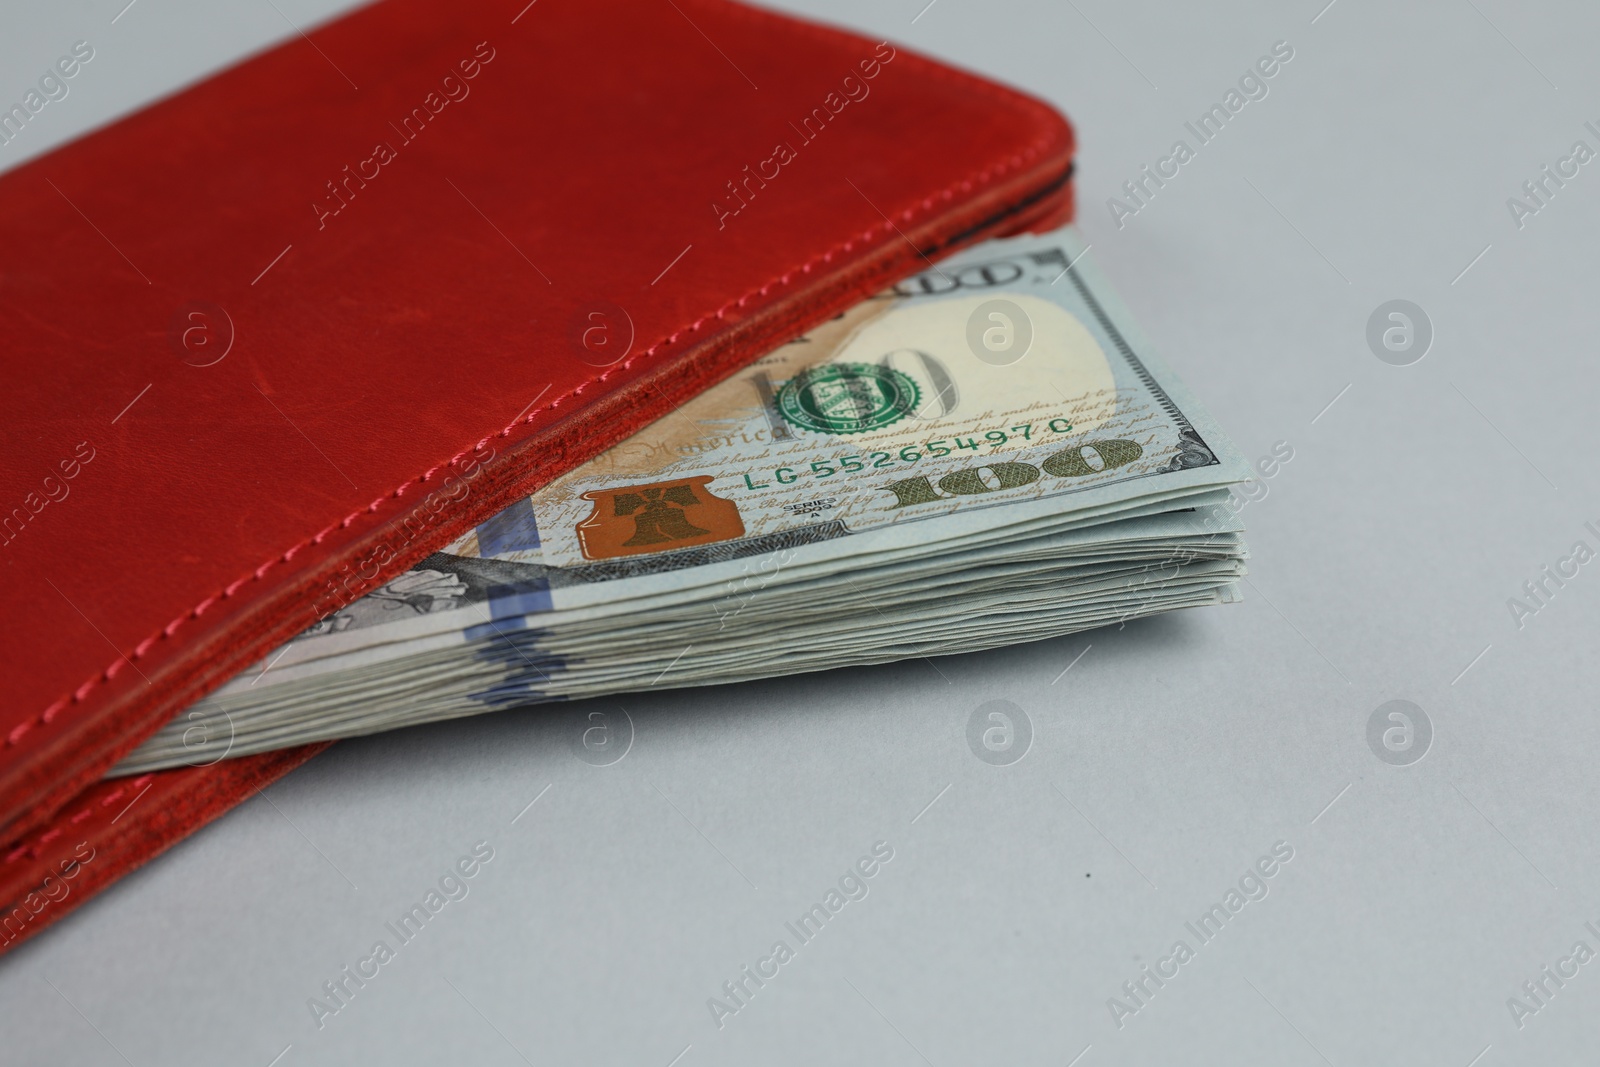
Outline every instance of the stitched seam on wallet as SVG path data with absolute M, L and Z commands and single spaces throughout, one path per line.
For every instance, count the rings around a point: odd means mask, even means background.
M 29 844 L 19 844 L 8 852 L 0 861 L 0 866 L 9 865 L 23 858 L 36 859 L 41 853 L 42 847 L 63 833 L 63 823 L 78 825 L 96 816 L 107 814 L 113 804 L 132 791 L 136 800 L 155 776 L 153 772 L 139 777 L 67 817 L 58 817 L 52 821 L 55 825 L 41 833 Z
M 957 191 L 968 192 L 991 182 L 1037 157 L 1052 139 L 1047 133 L 1014 155 L 985 167 L 906 208 L 887 221 L 876 224 L 749 292 L 670 334 L 546 405 L 521 416 L 497 433 L 484 436 L 479 442 L 400 486 L 267 561 L 181 614 L 139 643 L 129 656 L 120 654 L 105 670 L 89 677 L 75 689 L 57 699 L 35 718 L 20 723 L 6 735 L 4 747 L 14 747 L 32 728 L 52 724 L 68 706 L 81 704 L 95 688 L 114 679 L 124 666 L 140 659 L 157 643 L 171 637 L 187 620 L 198 618 L 220 600 L 230 599 L 242 586 L 259 579 L 280 562 L 287 563 L 306 546 L 319 545 L 338 529 L 347 529 L 365 513 L 374 515 L 385 502 L 399 498 L 415 484 L 425 483 L 442 467 L 452 465 L 470 452 L 483 450 L 492 438 L 507 438 L 519 422 L 525 424 L 579 396 L 587 389 L 629 369 L 682 337 L 695 333 L 708 321 L 723 319 L 725 315 L 776 288 L 787 287 L 792 279 L 879 235 L 900 235 L 893 218 L 909 223 L 919 215 L 928 213 L 938 202 L 952 200 Z M 1028 104 L 1030 110 L 1050 114 L 1047 109 L 1024 96 L 990 85 L 979 78 L 961 75 L 908 52 L 903 54 L 922 70 L 947 81 L 959 81 L 1014 104 Z M 797 27 L 816 37 L 831 37 L 824 29 L 803 23 Z M 733 3 L 728 7 L 741 14 L 766 15 Z

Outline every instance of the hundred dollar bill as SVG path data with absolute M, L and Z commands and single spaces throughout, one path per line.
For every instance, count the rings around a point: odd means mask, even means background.
M 1231 443 L 1149 346 L 1070 228 L 1049 235 L 989 242 L 913 277 L 788 344 L 476 528 L 380 589 L 328 616 L 153 737 L 122 768 L 129 771 L 191 762 L 182 740 L 197 716 L 225 717 L 233 754 L 508 706 L 660 686 L 700 684 L 1025 641 L 1176 607 L 1234 600 L 1246 552 L 1231 510 L 1218 506 L 1249 470 Z

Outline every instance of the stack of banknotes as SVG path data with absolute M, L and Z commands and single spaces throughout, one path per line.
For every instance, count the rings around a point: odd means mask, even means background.
M 1227 490 L 1251 472 L 1191 394 L 1159 360 L 1092 263 L 1074 229 L 1048 235 L 989 242 L 935 266 L 795 340 L 483 524 L 372 593 L 325 618 L 153 735 L 117 769 L 127 774 L 512 707 L 959 653 L 1070 633 L 1180 608 L 1236 601 L 1247 552 Z

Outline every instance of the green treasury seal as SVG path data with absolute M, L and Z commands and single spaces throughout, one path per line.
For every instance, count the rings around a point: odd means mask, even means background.
M 822 433 L 847 434 L 879 429 L 893 424 L 915 411 L 920 398 L 920 390 L 914 379 L 899 370 L 873 364 L 845 362 L 824 364 L 807 369 L 783 385 L 776 398 L 778 409 L 785 420 L 797 427 Z

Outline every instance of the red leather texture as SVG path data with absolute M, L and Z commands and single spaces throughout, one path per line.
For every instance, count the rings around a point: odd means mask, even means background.
M 114 880 L 136 868 L 328 746 L 317 744 L 225 761 L 212 766 L 160 772 L 99 782 L 70 803 L 50 826 L 9 847 L 0 858 L 0 901 L 9 902 L 0 913 L 0 953 L 10 949 L 68 914 Z
M 795 334 L 966 242 L 1061 221 L 1070 211 L 1071 130 L 1047 105 L 881 43 L 720 0 L 507 0 L 473 5 L 389 0 L 313 31 L 0 178 L 0 420 L 8 453 L 0 475 L 0 615 L 12 621 L 0 650 L 0 842 L 53 831 L 113 763 L 166 720 L 282 642 L 550 478 L 578 464 Z M 184 779 L 197 796 L 221 796 L 231 772 L 212 768 Z

